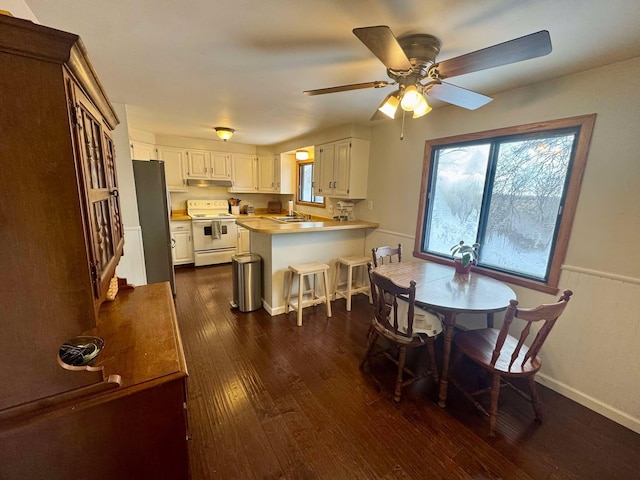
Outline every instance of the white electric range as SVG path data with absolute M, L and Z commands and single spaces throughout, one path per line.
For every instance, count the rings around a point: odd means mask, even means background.
M 195 261 L 195 266 L 211 265 L 231 262 L 231 257 L 236 254 L 237 242 L 237 230 L 234 216 L 227 212 L 229 207 L 227 200 L 187 200 L 187 213 L 192 219 L 193 240 Z

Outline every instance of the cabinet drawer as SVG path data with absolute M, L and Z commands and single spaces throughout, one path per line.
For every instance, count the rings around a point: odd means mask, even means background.
M 184 222 L 171 222 L 170 227 L 171 232 L 191 231 L 191 223 L 187 221 L 182 221 Z

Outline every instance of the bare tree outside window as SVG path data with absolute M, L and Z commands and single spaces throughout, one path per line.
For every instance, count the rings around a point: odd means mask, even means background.
M 566 205 L 569 192 L 578 188 L 584 169 L 588 144 L 596 116 L 592 115 L 488 132 L 486 136 L 475 134 L 427 142 L 423 183 L 423 205 L 418 222 L 415 256 L 444 263 L 451 261 L 450 249 L 460 241 L 480 244 L 477 268 L 487 274 L 509 280 L 524 279 L 519 283 L 531 287 L 531 282 L 546 291 L 552 291 L 548 286 L 556 286 L 577 201 L 577 193 L 570 196 L 570 204 Z

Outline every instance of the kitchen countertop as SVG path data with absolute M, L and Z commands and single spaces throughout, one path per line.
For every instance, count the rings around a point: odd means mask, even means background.
M 377 228 L 379 224 L 360 220 L 338 221 L 322 217 L 312 217 L 312 220 L 307 222 L 287 223 L 280 223 L 270 219 L 268 215 L 253 216 L 245 215 L 239 215 L 236 220 L 237 224 L 253 232 L 271 234 L 280 234 L 301 233 L 325 231 L 336 230 L 346 230 L 372 228 Z M 272 216 L 285 216 L 281 214 Z
M 170 221 L 190 221 L 192 218 L 183 210 L 177 211 L 179 210 L 173 210 L 170 217 Z

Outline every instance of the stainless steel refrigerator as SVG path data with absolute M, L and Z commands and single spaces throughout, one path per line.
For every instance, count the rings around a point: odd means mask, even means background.
M 164 162 L 155 160 L 146 161 L 132 160 L 140 225 L 142 233 L 147 283 L 156 283 L 169 281 L 174 296 L 176 295 L 175 276 L 172 254 L 172 241 L 170 231 L 170 202 L 166 186 Z

